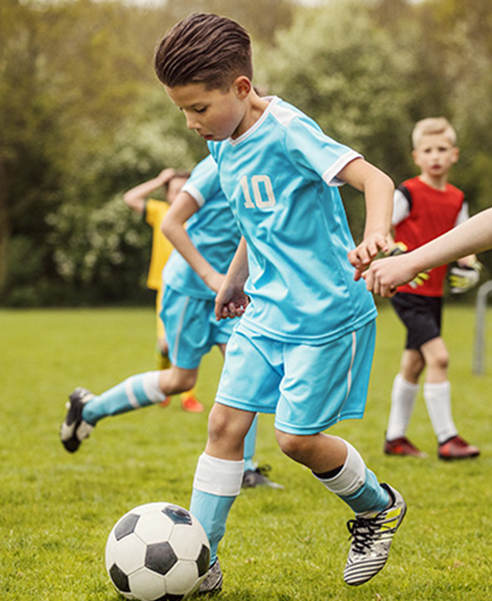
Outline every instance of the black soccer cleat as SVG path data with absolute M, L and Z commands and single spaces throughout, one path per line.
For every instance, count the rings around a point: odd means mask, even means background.
M 270 479 L 267 474 L 271 471 L 271 467 L 268 465 L 260 466 L 253 470 L 245 470 L 243 475 L 242 488 L 268 487 L 276 489 L 284 489 L 282 485 L 275 482 Z
M 198 590 L 198 595 L 213 595 L 217 594 L 221 591 L 223 583 L 223 576 L 219 561 L 217 557 L 215 561 L 210 568 L 206 577 L 202 582 Z
M 78 450 L 81 443 L 84 439 L 88 438 L 94 427 L 94 426 L 83 420 L 82 415 L 83 408 L 86 403 L 94 397 L 92 393 L 83 388 L 76 388 L 69 397 L 66 407 L 68 411 L 60 431 L 60 438 L 63 445 L 68 452 L 72 453 Z

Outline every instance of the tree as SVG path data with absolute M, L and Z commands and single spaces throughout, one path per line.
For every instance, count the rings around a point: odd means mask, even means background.
M 402 84 L 412 67 L 412 55 L 407 52 L 395 53 L 391 38 L 372 21 L 366 3 L 350 0 L 298 11 L 291 28 L 277 34 L 275 50 L 256 52 L 260 88 L 265 81 L 269 93 L 280 95 L 313 117 L 330 136 L 359 150 L 367 159 L 395 177 L 408 169 L 410 159 L 408 143 L 411 121 L 408 109 L 412 102 L 413 91 Z M 349 201 L 348 208 L 351 224 L 357 237 L 361 232 L 363 219 L 359 203 L 352 209 Z
M 146 45 L 139 49 L 138 34 L 146 35 L 142 27 L 138 29 L 132 16 L 141 15 L 141 11 L 114 3 L 94 3 L 88 0 L 57 4 L 22 3 L 17 0 L 6 0 L 0 7 L 0 160 L 1 187 L 0 192 L 0 302 L 5 299 L 8 291 L 36 280 L 39 288 L 40 282 L 56 276 L 51 250 L 46 243 L 51 228 L 44 217 L 65 203 L 78 200 L 97 206 L 106 190 L 97 180 L 103 171 L 98 158 L 101 154 L 109 154 L 116 133 L 145 95 L 156 83 L 150 66 L 154 40 L 146 36 Z

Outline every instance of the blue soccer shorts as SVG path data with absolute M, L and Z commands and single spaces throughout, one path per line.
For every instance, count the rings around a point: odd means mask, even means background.
M 214 314 L 214 300 L 199 299 L 182 295 L 169 286 L 165 286 L 160 314 L 161 319 L 164 325 L 169 351 L 168 356 L 173 365 L 183 369 L 194 369 L 198 367 L 204 355 L 208 353 L 214 345 L 227 344 L 235 324 L 235 320 L 225 320 L 217 321 Z
M 215 402 L 246 411 L 275 414 L 275 426 L 278 430 L 295 435 L 310 435 L 318 433 L 345 419 L 360 419 L 364 414 L 375 343 L 376 330 L 375 319 L 366 325 L 327 344 L 317 346 L 285 343 L 247 330 L 239 324 L 228 343 L 224 365 Z

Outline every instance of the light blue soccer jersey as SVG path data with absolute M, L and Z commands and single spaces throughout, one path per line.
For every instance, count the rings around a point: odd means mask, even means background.
M 240 233 L 232 212 L 221 188 L 216 164 L 210 155 L 196 166 L 182 190 L 188 192 L 196 201 L 201 208 L 188 220 L 187 232 L 195 247 L 217 272 L 225 274 L 236 251 L 240 238 Z M 175 249 L 162 272 L 165 284 L 184 295 L 202 299 L 215 299 L 215 292 L 208 288 L 203 281 Z
M 260 119 L 239 138 L 209 143 L 210 151 L 218 166 L 221 185 L 248 245 L 249 278 L 244 289 L 252 300 L 238 327 L 287 342 L 313 344 L 324 344 L 367 323 L 377 315 L 373 300 L 363 281 L 354 282 L 354 271 L 346 255 L 355 246 L 349 228 L 338 188 L 341 183 L 335 176 L 351 161 L 359 157 L 358 153 L 326 136 L 314 121 L 292 106 L 274 96 Z

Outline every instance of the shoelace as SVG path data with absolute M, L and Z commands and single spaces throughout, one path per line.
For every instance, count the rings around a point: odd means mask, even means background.
M 347 527 L 351 536 L 348 538 L 353 540 L 353 550 L 358 553 L 362 554 L 370 548 L 378 531 L 385 521 L 385 516 L 370 518 L 357 517 L 347 522 Z

